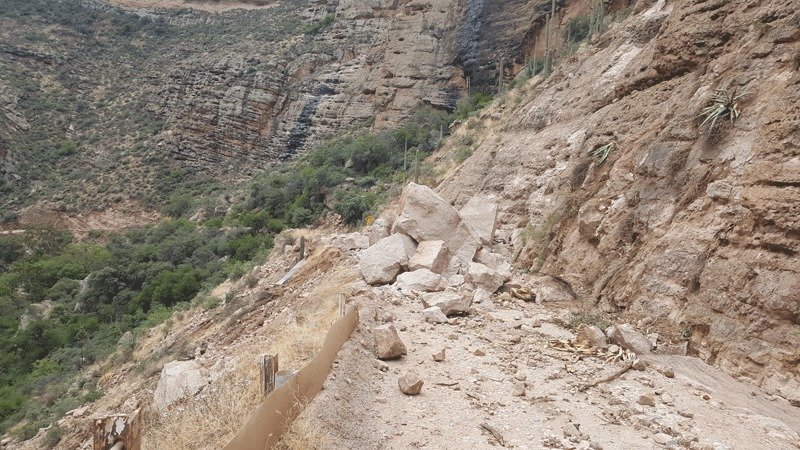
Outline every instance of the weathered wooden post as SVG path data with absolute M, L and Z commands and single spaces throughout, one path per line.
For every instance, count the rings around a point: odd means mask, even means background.
M 267 397 L 276 387 L 276 375 L 278 371 L 278 354 L 273 355 L 260 355 L 257 360 L 260 373 L 260 391 L 263 398 Z
M 299 252 L 297 260 L 297 263 L 305 258 L 305 237 L 301 235 L 300 239 L 299 248 Z
M 338 302 L 339 310 L 339 316 L 342 317 L 346 314 L 346 308 L 347 298 L 345 294 L 341 294 L 340 293 Z
M 141 450 L 141 409 L 138 409 L 129 415 L 121 414 L 111 415 L 94 419 L 92 432 L 93 436 L 93 450 Z

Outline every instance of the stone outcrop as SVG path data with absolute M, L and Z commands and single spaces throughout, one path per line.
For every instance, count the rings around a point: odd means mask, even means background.
M 437 193 L 458 207 L 476 195 L 496 195 L 501 223 L 516 240 L 517 266 L 561 277 L 579 299 L 632 322 L 649 315 L 664 333 L 680 329 L 689 339 L 689 353 L 783 395 L 800 390 L 800 342 L 797 294 L 800 284 L 798 217 L 800 174 L 797 162 L 800 132 L 800 97 L 795 60 L 800 44 L 796 29 L 796 3 L 763 2 L 745 10 L 733 2 L 639 2 L 636 14 L 619 23 L 598 42 L 559 64 L 552 77 L 531 79 L 520 94 L 518 106 L 503 105 L 502 116 L 494 125 L 488 116 L 498 109 L 486 112 L 484 138 L 467 161 L 442 177 Z M 697 118 L 717 88 L 746 94 L 739 104 L 741 116 L 712 132 Z M 602 164 L 585 155 L 588 151 L 613 142 L 614 150 Z M 768 17 L 770 26 L 756 33 L 750 25 Z

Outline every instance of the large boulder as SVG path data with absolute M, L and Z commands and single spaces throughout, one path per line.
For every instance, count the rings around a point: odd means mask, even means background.
M 447 202 L 426 186 L 410 183 L 405 189 L 401 198 L 399 215 L 395 221 L 392 232 L 408 235 L 418 242 L 430 240 L 440 240 L 445 242 L 450 252 L 458 258 L 462 265 L 468 264 L 473 258 L 479 246 L 479 240 L 469 230 L 466 224 L 456 210 Z
M 172 405 L 180 400 L 198 393 L 207 383 L 207 378 L 202 369 L 196 361 L 192 360 L 188 361 L 175 361 L 165 364 L 162 370 L 160 379 L 154 392 L 152 405 L 156 410 L 165 411 Z
M 434 241 L 423 241 L 419 242 L 415 253 L 409 261 L 409 270 L 427 269 L 435 273 L 440 274 L 447 269 L 450 259 L 450 254 L 444 241 L 440 240 Z
M 383 217 L 376 219 L 374 223 L 368 228 L 367 233 L 369 245 L 373 245 L 382 239 L 389 236 L 391 227 L 389 222 L 386 218 Z
M 392 283 L 403 268 L 407 267 L 409 259 L 416 252 L 416 244 L 406 235 L 396 234 L 382 239 L 376 243 L 360 253 L 360 260 L 359 265 L 361 273 L 367 283 L 372 285 Z
M 442 276 L 432 272 L 427 269 L 420 269 L 409 272 L 402 273 L 397 278 L 395 284 L 404 294 L 408 294 L 412 291 L 429 292 L 443 291 L 447 285 L 447 281 Z
M 484 247 L 478 251 L 475 257 L 475 261 L 485 265 L 494 270 L 504 277 L 504 281 L 510 281 L 512 274 L 512 266 L 504 256 L 498 253 L 494 253 Z
M 472 304 L 472 298 L 453 292 L 438 292 L 423 294 L 421 299 L 425 308 L 438 307 L 446 316 L 461 315 L 467 314 L 469 309 Z
M 472 234 L 478 238 L 482 244 L 487 245 L 492 244 L 496 227 L 497 213 L 498 209 L 497 205 L 491 198 L 477 196 L 469 199 L 459 212 L 459 214 Z
M 490 294 L 496 292 L 504 283 L 507 279 L 506 274 L 501 273 L 481 263 L 475 262 L 469 263 L 466 278 L 467 282 L 470 282 L 476 289 L 481 289 Z
M 375 353 L 377 358 L 383 360 L 388 360 L 397 359 L 407 354 L 407 348 L 400 338 L 393 324 L 388 324 L 373 328 L 373 334 L 375 341 Z
M 651 342 L 645 335 L 639 332 L 631 324 L 621 324 L 623 325 L 613 326 L 608 329 L 606 333 L 610 342 L 618 345 L 623 348 L 640 355 L 650 353 L 651 347 Z
M 564 281 L 555 277 L 542 275 L 535 277 L 530 281 L 531 289 L 535 294 L 535 299 L 536 303 L 551 302 L 568 302 L 576 300 L 575 295 L 570 286 Z

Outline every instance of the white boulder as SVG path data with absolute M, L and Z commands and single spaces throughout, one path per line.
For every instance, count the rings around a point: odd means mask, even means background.
M 472 303 L 472 298 L 453 292 L 438 292 L 423 294 L 421 299 L 425 308 L 436 307 L 440 309 L 446 316 L 463 315 L 467 313 Z
M 491 295 L 503 285 L 506 280 L 506 275 L 499 272 L 481 263 L 475 262 L 469 263 L 466 278 L 467 282 L 471 283 L 476 289 L 482 289 Z
M 154 392 L 152 405 L 156 410 L 165 411 L 172 405 L 180 400 L 198 393 L 207 383 L 207 377 L 197 362 L 193 360 L 188 361 L 175 361 L 165 364 L 162 370 L 160 379 Z
M 445 242 L 449 251 L 459 259 L 463 266 L 472 260 L 479 246 L 479 240 L 469 230 L 466 224 L 456 210 L 446 201 L 426 186 L 410 183 L 405 189 L 401 198 L 399 215 L 395 221 L 392 232 L 408 235 L 418 242 L 429 240 L 440 240 Z
M 476 196 L 469 199 L 459 212 L 459 214 L 472 234 L 478 238 L 483 245 L 491 245 L 493 241 L 496 225 L 498 207 L 496 203 L 489 197 Z
M 403 268 L 407 266 L 409 259 L 415 253 L 416 247 L 415 243 L 406 235 L 396 234 L 380 240 L 376 243 L 360 253 L 359 269 L 366 282 L 372 285 L 392 283 Z
M 404 294 L 410 294 L 411 291 L 432 292 L 441 291 L 445 289 L 447 282 L 443 277 L 426 269 L 420 269 L 398 275 L 395 284 Z
M 423 241 L 419 242 L 416 252 L 409 261 L 409 270 L 427 269 L 435 273 L 440 274 L 447 268 L 450 260 L 450 254 L 444 241 L 440 240 L 434 241 Z

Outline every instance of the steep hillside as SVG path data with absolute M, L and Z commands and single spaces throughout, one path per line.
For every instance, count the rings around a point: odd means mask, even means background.
M 796 401 L 800 401 L 800 332 L 800 235 L 798 229 L 800 198 L 800 33 L 797 1 L 753 3 L 690 0 L 673 2 L 637 2 L 637 15 L 615 26 L 595 42 L 562 62 L 549 79 L 537 77 L 495 104 L 497 112 L 488 111 L 459 132 L 439 161 L 443 164 L 466 143 L 476 142 L 471 158 L 448 172 L 438 191 L 459 206 L 476 193 L 493 195 L 500 203 L 504 234 L 515 243 L 516 266 L 562 278 L 589 309 L 595 307 L 689 344 L 689 353 Z M 732 124 L 726 118 L 712 131 L 701 115 L 717 88 L 744 95 L 737 102 L 740 115 Z M 610 143 L 613 147 L 605 162 L 587 153 Z

